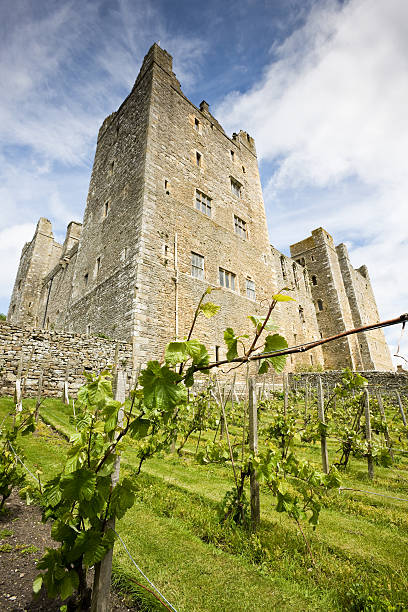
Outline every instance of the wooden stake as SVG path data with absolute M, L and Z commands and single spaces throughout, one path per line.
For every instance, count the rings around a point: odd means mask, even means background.
M 284 416 L 288 415 L 287 414 L 288 408 L 288 381 L 287 374 L 283 372 L 283 383 L 284 403 Z
M 109 604 L 111 581 L 112 566 L 113 548 L 108 551 L 103 560 L 95 565 L 95 570 L 92 594 L 91 607 L 91 612 L 109 612 L 110 608 Z M 124 403 L 126 394 L 126 373 L 118 368 L 116 368 L 114 400 Z M 113 489 L 119 481 L 120 463 L 120 459 L 117 455 L 115 463 L 115 467 L 111 477 L 112 487 Z M 115 519 L 109 519 L 106 524 L 105 531 L 115 528 Z M 119 410 L 118 423 L 122 425 L 123 417 L 123 409 Z
M 320 375 L 317 379 L 317 396 L 318 414 L 319 420 L 321 424 L 325 425 L 324 405 L 324 401 L 322 383 Z M 321 447 L 322 467 L 323 471 L 327 474 L 329 471 L 329 465 L 327 443 L 326 434 L 324 428 L 322 428 L 321 435 Z
M 405 415 L 403 406 L 400 394 L 398 390 L 395 391 L 397 398 L 398 402 L 403 424 L 406 428 L 407 425 L 406 417 Z
M 22 411 L 22 388 L 21 379 L 23 367 L 23 355 L 21 355 L 18 367 L 17 375 L 15 383 L 14 401 L 17 413 Z
M 68 362 L 66 367 L 64 384 L 63 389 L 63 391 L 62 400 L 65 405 L 69 405 L 69 397 L 68 388 L 69 368 L 69 362 Z
M 257 412 L 256 389 L 254 378 L 249 378 L 249 443 L 250 449 L 255 456 L 258 450 L 258 421 Z M 250 477 L 251 526 L 253 532 L 257 531 L 260 523 L 260 509 L 259 486 L 254 468 L 251 466 Z
M 371 422 L 370 418 L 369 397 L 368 389 L 366 388 L 364 391 L 364 402 L 365 424 L 365 428 L 366 438 L 368 445 L 367 459 L 368 471 L 369 478 L 372 479 L 374 478 L 374 466 L 373 459 L 371 451 Z
M 378 404 L 382 422 L 384 423 L 385 427 L 384 435 L 389 452 L 392 459 L 394 459 L 393 453 L 391 448 L 391 444 L 387 422 L 381 394 L 379 390 L 376 391 L 376 396 Z
M 38 422 L 39 410 L 42 400 L 43 378 L 43 371 L 41 368 L 39 375 L 38 384 L 37 397 L 35 409 L 35 421 Z

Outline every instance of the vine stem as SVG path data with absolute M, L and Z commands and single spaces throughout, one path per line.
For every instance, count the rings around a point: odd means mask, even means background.
M 297 520 L 299 519 L 295 519 L 295 521 L 302 535 L 307 549 L 311 559 L 312 564 L 315 568 L 316 565 L 310 546 L 308 541 L 303 531 L 299 521 Z

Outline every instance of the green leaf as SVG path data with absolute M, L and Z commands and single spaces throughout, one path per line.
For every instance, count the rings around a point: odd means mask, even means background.
M 184 362 L 188 359 L 189 355 L 187 349 L 186 342 L 178 342 L 171 342 L 166 346 L 165 353 L 165 359 L 166 363 L 173 365 Z
M 89 501 L 92 497 L 95 491 L 96 483 L 96 474 L 87 468 L 83 467 L 65 477 L 61 483 L 61 487 L 63 491 L 64 498 L 72 502 L 77 500 L 82 501 Z
M 79 583 L 79 578 L 77 573 L 75 570 L 71 570 L 66 574 L 61 583 L 60 589 L 61 595 L 61 599 L 64 600 L 71 596 L 75 592 L 78 587 Z
M 224 332 L 224 340 L 228 348 L 227 354 L 226 356 L 229 361 L 238 357 L 238 352 L 237 348 L 238 344 L 238 338 L 235 334 L 232 328 L 227 328 Z
M 47 483 L 44 488 L 43 495 L 43 502 L 47 505 L 53 507 L 57 506 L 60 501 L 61 501 L 62 497 L 62 493 L 60 485 L 60 477 L 56 477 Z
M 117 424 L 118 418 L 118 413 L 121 406 L 120 402 L 113 401 L 109 401 L 105 407 L 103 412 L 104 418 L 104 430 L 107 434 L 115 430 Z
M 135 495 L 132 481 L 128 478 L 124 478 L 123 481 L 114 488 L 112 493 L 110 505 L 110 513 L 112 517 L 122 518 L 128 509 L 133 506 L 135 499 Z
M 273 296 L 272 294 L 272 299 L 277 302 L 281 302 L 296 301 L 295 299 L 287 295 L 281 294 L 274 294 Z
M 266 317 L 257 317 L 252 315 L 248 316 L 248 317 L 255 327 L 257 332 L 258 331 L 260 330 L 264 322 Z M 274 331 L 278 330 L 279 326 L 275 324 L 271 321 L 270 321 L 265 325 L 264 330 L 267 331 Z
M 139 417 L 134 419 L 130 425 L 129 430 L 131 437 L 139 439 L 147 436 L 148 430 L 151 423 L 149 420 Z
M 207 302 L 205 303 L 200 305 L 199 310 L 206 318 L 210 318 L 216 315 L 219 310 L 220 310 L 220 306 L 215 304 L 211 302 Z
M 278 351 L 285 350 L 288 346 L 286 339 L 282 336 L 278 334 L 268 335 L 265 340 L 265 343 L 263 353 L 270 353 Z M 279 355 L 275 356 L 266 358 L 270 364 L 275 370 L 278 373 L 282 372 L 285 366 L 286 360 L 286 355 Z M 262 363 L 261 368 L 265 369 L 264 363 Z
M 185 386 L 181 383 L 182 377 L 178 374 L 170 369 L 166 366 L 160 366 L 159 362 L 155 361 L 150 361 L 147 365 L 146 369 L 142 371 L 140 376 L 139 381 L 144 390 L 144 402 L 147 407 L 152 409 L 156 408 L 166 412 L 171 411 L 176 405 L 187 402 L 187 392 Z
M 34 579 L 33 584 L 33 591 L 36 595 L 37 594 L 40 592 L 42 586 L 43 580 L 43 576 L 44 575 L 40 574 Z

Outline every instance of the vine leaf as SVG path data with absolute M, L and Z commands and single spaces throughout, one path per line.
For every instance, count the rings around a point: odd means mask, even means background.
M 139 381 L 144 390 L 144 402 L 147 407 L 152 409 L 156 408 L 161 411 L 168 412 L 172 410 L 177 404 L 184 404 L 187 400 L 187 392 L 185 387 L 180 383 L 182 377 L 167 366 L 161 366 L 158 361 L 150 361 L 140 375 Z
M 258 373 L 262 374 L 266 373 L 271 365 L 277 373 L 282 372 L 285 366 L 286 360 L 286 355 L 278 355 L 273 357 L 268 357 L 262 360 L 259 369 Z M 278 334 L 268 335 L 265 340 L 265 343 L 263 352 L 268 353 L 283 350 L 287 348 L 288 346 L 286 339 L 282 336 Z
M 220 306 L 216 304 L 211 302 L 207 302 L 199 306 L 199 310 L 206 318 L 210 318 L 216 315 L 219 310 L 220 310 Z
M 224 332 L 224 340 L 226 344 L 228 349 L 226 357 L 227 357 L 228 362 L 238 357 L 238 341 L 242 338 L 248 338 L 248 335 L 236 336 L 232 328 L 228 327 Z
M 295 299 L 287 295 L 281 294 L 274 294 L 273 296 L 272 294 L 272 299 L 277 302 L 281 302 L 296 301 Z

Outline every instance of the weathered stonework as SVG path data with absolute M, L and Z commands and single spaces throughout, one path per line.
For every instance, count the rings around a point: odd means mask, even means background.
M 214 319 L 197 321 L 196 336 L 207 344 L 213 357 L 225 357 L 223 330 L 228 326 L 242 334 L 252 332 L 247 315 L 265 313 L 266 299 L 283 287 L 291 287 L 296 302 L 279 304 L 273 318 L 290 345 L 309 341 L 379 319 L 366 268 L 352 269 L 344 245 L 335 248 L 332 238 L 322 229 L 314 230 L 311 237 L 291 247 L 291 259 L 270 246 L 254 141 L 245 131 L 228 138 L 204 100 L 197 109 L 184 95 L 172 70 L 172 56 L 154 44 L 145 58 L 132 91 L 117 111 L 107 118 L 100 129 L 83 225 L 70 224 L 64 246 L 54 243 L 49 221 L 41 219 L 34 239 L 24 249 L 8 316 L 10 323 L 93 335 L 99 333 L 133 344 L 133 367 L 152 358 L 161 358 L 167 341 L 187 334 L 197 302 L 208 285 L 219 290 L 211 297 L 222 309 Z M 326 368 L 393 369 L 388 349 L 381 330 L 369 334 L 360 334 L 288 359 L 287 369 L 321 366 Z M 193 274 L 192 257 L 203 266 L 201 279 Z M 235 287 L 220 287 L 220 273 L 225 282 Z
M 68 387 L 70 395 L 75 396 L 78 388 L 85 383 L 84 371 L 93 372 L 98 372 L 108 365 L 112 365 L 114 361 L 117 342 L 97 337 L 89 337 L 84 335 L 40 329 L 23 329 L 0 321 L 0 395 L 11 395 L 14 391 L 16 378 L 20 363 L 22 364 L 22 374 L 25 379 L 24 396 L 32 396 L 38 394 L 38 383 L 41 370 L 43 371 L 43 396 L 61 397 L 67 372 Z M 126 371 L 130 381 L 132 370 L 132 346 L 128 343 L 119 343 L 118 363 L 120 367 Z

